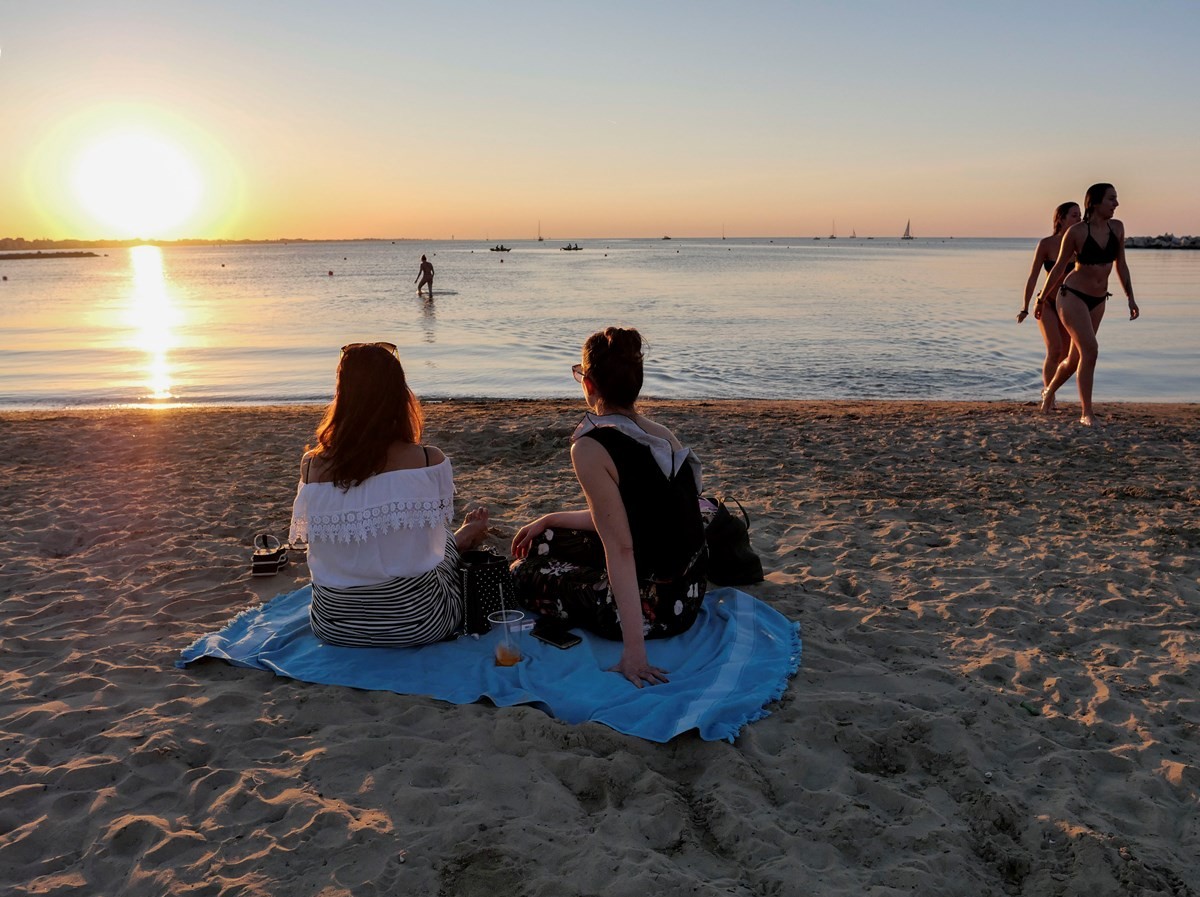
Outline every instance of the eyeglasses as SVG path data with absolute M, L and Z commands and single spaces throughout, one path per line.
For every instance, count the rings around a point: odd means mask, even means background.
M 349 351 L 367 347 L 377 347 L 389 352 L 398 359 L 398 348 L 395 344 L 388 342 L 379 342 L 363 343 L 353 343 L 343 346 L 341 350 L 343 354 Z
M 576 381 L 582 383 L 585 373 L 585 372 L 581 363 L 577 363 L 572 366 L 572 373 Z

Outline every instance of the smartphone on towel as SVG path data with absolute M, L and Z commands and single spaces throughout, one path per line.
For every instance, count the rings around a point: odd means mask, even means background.
M 533 637 L 545 643 L 561 649 L 567 649 L 577 645 L 582 641 L 581 637 L 571 632 L 564 622 L 550 618 L 542 617 L 535 624 L 531 633 Z

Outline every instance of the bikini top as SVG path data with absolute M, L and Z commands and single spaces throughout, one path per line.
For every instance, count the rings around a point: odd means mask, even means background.
M 1049 273 L 1053 268 L 1057 261 L 1053 259 L 1046 259 L 1043 264 L 1046 272 Z
M 1098 265 L 1112 263 L 1117 257 L 1119 245 L 1110 223 L 1109 228 L 1109 238 L 1105 246 L 1101 248 L 1097 241 L 1092 237 L 1090 224 L 1087 228 L 1087 236 L 1084 243 L 1077 256 L 1077 262 L 1084 265 Z

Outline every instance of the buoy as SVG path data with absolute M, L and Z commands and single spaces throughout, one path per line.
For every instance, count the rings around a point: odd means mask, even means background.
M 328 272 L 328 276 L 333 276 L 333 271 L 331 270 L 329 271 Z

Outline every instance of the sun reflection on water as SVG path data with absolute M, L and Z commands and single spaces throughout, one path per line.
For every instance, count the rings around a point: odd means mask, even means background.
M 155 246 L 138 246 L 130 249 L 133 284 L 128 314 L 133 331 L 133 346 L 146 353 L 145 368 L 145 385 L 148 391 L 148 399 L 163 400 L 172 398 L 172 381 L 169 351 L 177 345 L 174 333 L 181 317 L 164 272 L 162 250 Z

